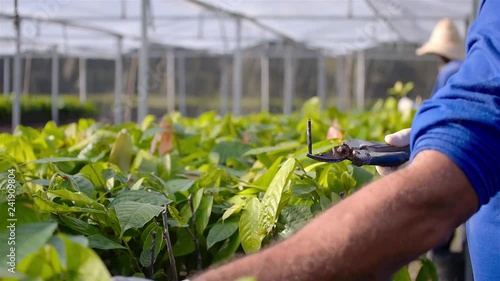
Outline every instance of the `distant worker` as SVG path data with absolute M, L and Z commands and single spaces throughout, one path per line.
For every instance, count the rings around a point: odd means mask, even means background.
M 441 88 L 445 85 L 449 78 L 459 70 L 465 57 L 465 44 L 455 24 L 450 19 L 446 18 L 437 23 L 429 39 L 426 43 L 416 50 L 416 54 L 420 56 L 429 54 L 438 56 L 440 59 L 439 72 L 431 95 L 433 95 Z

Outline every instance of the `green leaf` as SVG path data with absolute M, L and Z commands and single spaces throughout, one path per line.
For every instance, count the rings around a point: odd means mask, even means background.
M 7 256 L 10 252 L 10 247 L 16 247 L 16 259 L 19 261 L 25 257 L 41 248 L 49 239 L 57 228 L 57 223 L 37 222 L 17 226 L 13 223 L 15 227 L 11 229 L 15 232 L 15 242 L 9 244 L 7 241 L 14 241 L 9 239 L 11 233 L 9 227 L 7 230 L 0 233 L 0 241 L 2 241 L 6 244 L 0 248 L 0 267 L 5 267 L 8 260 Z
M 303 104 L 302 109 L 302 113 L 306 118 L 315 119 L 319 119 L 321 110 L 320 109 L 320 99 L 317 97 L 314 97 L 310 98 Z
M 73 157 L 57 157 L 53 158 L 49 158 L 39 159 L 29 162 L 29 163 L 38 164 L 55 163 L 70 162 L 89 162 L 89 160 L 81 158 Z
M 143 249 L 139 257 L 139 261 L 142 266 L 146 267 L 150 267 L 151 265 L 151 249 Z M 156 249 L 155 251 L 155 256 L 156 254 Z
M 288 206 L 284 207 L 281 213 L 279 218 L 279 222 L 284 226 L 284 230 L 280 234 L 281 237 L 286 238 L 290 236 L 301 227 L 306 223 L 313 217 L 309 206 L 304 206 L 296 205 L 294 206 Z
M 412 281 L 407 267 L 403 267 L 391 277 L 391 281 Z
M 171 203 L 172 201 L 159 192 L 142 190 L 128 190 L 130 191 L 125 191 L 121 193 L 111 202 L 110 207 L 112 207 L 125 202 L 133 202 L 149 204 L 157 206 L 163 206 Z
M 239 142 L 226 142 L 224 141 L 219 143 L 212 149 L 212 153 L 216 153 L 219 156 L 218 163 L 222 164 L 226 163 L 228 159 L 233 158 L 239 158 L 245 153 L 251 149 L 252 147 L 246 144 Z
M 134 184 L 130 189 L 131 190 L 137 190 L 141 189 L 143 183 L 146 179 L 146 177 L 143 177 L 141 178 L 136 182 Z
M 316 187 L 311 185 L 299 184 L 301 185 L 293 185 L 291 188 L 292 194 L 298 197 L 308 194 L 309 194 L 316 189 Z
M 236 232 L 227 240 L 226 240 L 222 246 L 217 252 L 214 258 L 213 263 L 217 263 L 230 259 L 236 252 L 240 244 L 240 236 L 238 232 Z
M 149 152 L 141 149 L 137 153 L 133 160 L 130 170 L 133 171 L 137 170 L 142 173 L 149 173 L 156 172 L 157 168 L 157 167 L 160 163 L 159 158 L 156 156 L 151 155 Z
M 180 228 L 177 237 L 178 237 L 176 242 L 175 243 L 172 247 L 173 251 L 175 257 L 182 256 L 189 254 L 195 251 L 195 244 L 192 237 L 188 231 L 184 228 Z
M 320 202 L 321 208 L 324 212 L 325 211 L 331 206 L 331 202 L 328 198 L 324 196 L 320 196 Z
M 167 208 L 168 212 L 172 217 L 177 225 L 173 224 L 172 224 L 173 226 L 182 227 L 188 227 L 187 222 L 189 220 L 181 216 L 179 212 L 175 207 L 171 205 L 167 205 Z
M 165 244 L 163 237 L 163 227 L 160 226 L 152 222 L 145 230 L 146 233 L 143 233 L 144 239 L 143 237 L 144 242 L 142 248 L 143 250 L 141 254 L 140 259 L 141 265 L 147 267 L 151 265 L 151 258 L 152 236 L 153 231 L 156 233 L 155 250 L 155 255 L 154 259 L 156 260 L 160 252 L 164 248 Z
M 99 230 L 93 226 L 85 222 L 84 221 L 71 216 L 64 215 L 60 215 L 59 218 L 61 219 L 65 226 L 66 226 L 81 233 L 86 235 L 90 235 L 99 234 Z
M 212 213 L 213 200 L 213 196 L 204 196 L 201 200 L 198 208 L 195 213 L 196 213 L 196 221 L 197 229 L 198 233 L 202 234 L 207 226 L 209 221 L 210 216 Z
M 118 134 L 115 142 L 112 147 L 108 161 L 118 166 L 121 171 L 128 172 L 130 168 L 132 160 L 133 152 L 133 148 L 134 146 L 133 141 L 130 135 L 125 128 Z
M 145 139 L 150 138 L 157 134 L 162 133 L 167 131 L 168 130 L 158 127 L 151 127 L 144 131 L 144 132 L 141 137 L 140 142 L 144 141 Z
M 100 187 L 104 188 L 106 187 L 106 183 L 102 175 L 102 173 L 105 169 L 109 168 L 109 164 L 104 162 L 99 162 L 95 163 L 91 163 L 86 165 L 80 170 L 79 174 L 85 177 L 90 180 L 94 187 Z
M 437 270 L 434 264 L 431 260 L 425 258 L 421 258 L 420 261 L 422 266 L 421 267 L 417 276 L 416 281 L 438 281 L 438 275 Z
M 145 131 L 149 128 L 151 127 L 154 122 L 156 118 L 154 115 L 146 115 L 141 124 L 141 131 Z
M 163 207 L 143 203 L 133 202 L 122 202 L 122 203 L 115 205 L 114 208 L 120 224 L 122 232 L 122 235 L 127 230 L 131 228 L 140 228 L 152 219 L 157 216 L 163 211 Z
M 224 240 L 229 238 L 238 228 L 238 224 L 239 224 L 237 220 L 227 220 L 223 222 L 221 222 L 216 224 L 211 227 L 207 237 L 207 249 L 209 249 L 216 243 Z
M 352 176 L 356 183 L 355 187 L 358 188 L 368 183 L 373 179 L 374 175 L 366 170 L 366 169 L 359 167 L 353 166 L 353 174 Z
M 261 230 L 259 226 L 259 219 L 261 211 L 261 203 L 258 198 L 254 198 L 248 202 L 243 210 L 239 223 L 239 234 L 241 243 L 245 253 L 250 253 L 258 251 L 260 249 L 262 241 L 265 235 Z
M 191 207 L 189 203 L 186 203 L 179 212 L 179 214 L 183 219 L 186 222 L 192 219 L 193 213 L 192 215 Z M 192 197 L 192 203 L 195 214 L 199 206 L 204 193 L 204 189 L 200 188 Z
M 64 273 L 63 266 L 60 261 L 58 253 L 54 247 L 50 245 L 44 245 L 28 256 L 22 260 L 20 259 L 15 271 L 20 272 L 29 277 L 21 280 L 64 280 L 66 274 Z
M 230 217 L 232 215 L 241 211 L 241 210 L 245 205 L 252 197 L 253 196 L 247 195 L 236 195 L 227 200 L 228 203 L 232 203 L 233 205 L 226 210 L 223 215 L 222 218 L 223 221 Z
M 63 199 L 67 200 L 72 201 L 77 205 L 81 205 L 85 206 L 92 207 L 102 210 L 104 209 L 104 206 L 96 201 L 92 199 L 91 199 L 84 194 L 77 192 L 72 192 L 68 190 L 62 189 L 60 190 L 52 190 L 46 191 L 50 198 L 51 197 L 60 197 Z
M 195 181 L 194 180 L 186 179 L 175 179 L 166 182 L 166 190 L 171 194 L 178 192 L 188 191 L 193 185 Z
M 66 253 L 71 253 L 67 259 L 68 280 L 97 281 L 107 281 L 112 279 L 107 269 L 99 257 L 92 250 L 72 241 L 63 235 L 58 235 L 64 242 Z
M 331 195 L 331 206 L 332 206 L 340 202 L 343 199 L 336 193 L 332 192 Z
M 78 174 L 77 175 L 71 176 L 73 180 L 73 183 L 77 185 L 78 189 L 84 194 L 88 196 L 89 198 L 93 198 L 94 186 L 91 181 L 82 175 Z
M 341 175 L 340 179 L 344 190 L 347 192 L 352 191 L 350 190 L 356 186 L 356 182 L 352 176 L 346 171 L 344 171 Z
M 269 186 L 272 180 L 278 171 L 283 157 L 279 157 L 265 173 L 256 180 L 255 179 L 254 185 L 258 187 L 262 187 L 262 190 L 266 190 Z
M 94 234 L 87 237 L 89 242 L 89 247 L 96 249 L 108 250 L 113 249 L 126 249 L 122 245 L 100 234 Z
M 245 156 L 252 156 L 262 154 L 269 154 L 269 155 L 287 152 L 288 151 L 292 151 L 301 145 L 299 142 L 295 141 L 291 141 L 282 143 L 279 144 L 274 146 L 266 147 L 262 147 L 256 148 L 249 150 L 241 156 L 247 157 Z
M 290 178 L 294 171 L 296 163 L 294 158 L 289 158 L 283 165 L 273 179 L 262 200 L 262 211 L 260 212 L 259 223 L 259 228 L 261 232 L 267 235 L 274 227 L 278 209 L 282 195 L 284 189 L 288 183 Z
M 53 212 L 61 214 L 70 213 L 87 213 L 104 214 L 104 210 L 98 210 L 91 208 L 85 208 L 72 206 L 72 207 L 67 206 L 58 204 L 54 202 L 50 201 L 37 197 L 35 197 L 34 200 L 35 204 L 39 209 L 40 211 L 49 212 Z

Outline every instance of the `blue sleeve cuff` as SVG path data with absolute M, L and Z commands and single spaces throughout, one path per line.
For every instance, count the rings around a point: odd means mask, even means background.
M 437 98 L 425 102 L 415 118 L 412 126 L 411 141 L 412 160 L 419 152 L 426 150 L 433 150 L 438 151 L 448 156 L 465 174 L 477 193 L 480 205 L 487 204 L 491 198 L 499 191 L 500 185 L 500 155 L 498 145 L 498 120 L 492 112 L 474 110 L 474 102 L 470 101 L 466 102 L 454 99 L 439 98 L 441 91 Z M 479 116 L 475 119 L 471 116 Z M 478 122 L 483 118 L 483 122 Z M 452 196 L 461 196 L 457 194 Z

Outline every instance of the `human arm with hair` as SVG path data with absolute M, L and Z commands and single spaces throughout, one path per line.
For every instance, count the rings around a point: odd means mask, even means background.
M 344 280 L 385 280 L 395 271 L 409 261 L 446 239 L 454 228 L 462 223 L 477 210 L 477 196 L 464 174 L 447 156 L 435 151 L 426 151 L 419 154 L 411 165 L 376 181 L 370 184 L 317 217 L 297 233 L 291 237 L 257 253 L 243 258 L 209 271 L 193 279 L 193 281 L 234 280 L 246 276 L 255 276 L 259 281 L 272 280 Z M 448 194 L 463 194 L 459 198 Z

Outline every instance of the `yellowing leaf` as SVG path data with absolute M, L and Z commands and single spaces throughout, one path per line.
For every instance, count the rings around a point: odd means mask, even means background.
M 111 150 L 109 158 L 109 162 L 117 165 L 121 170 L 126 172 L 129 171 L 132 159 L 133 149 L 133 141 L 129 133 L 124 129 L 119 133 L 115 142 Z
M 278 208 L 279 206 L 283 191 L 289 180 L 295 168 L 296 163 L 294 158 L 289 158 L 283 165 L 273 179 L 262 200 L 262 210 L 259 217 L 259 225 L 260 231 L 266 235 L 271 231 L 274 226 L 277 215 Z
M 261 210 L 261 203 L 258 198 L 254 198 L 246 204 L 239 221 L 239 228 L 240 240 L 243 248 L 246 253 L 250 253 L 258 251 L 260 249 L 262 241 L 265 235 L 264 233 L 260 231 L 259 224 L 259 218 Z

